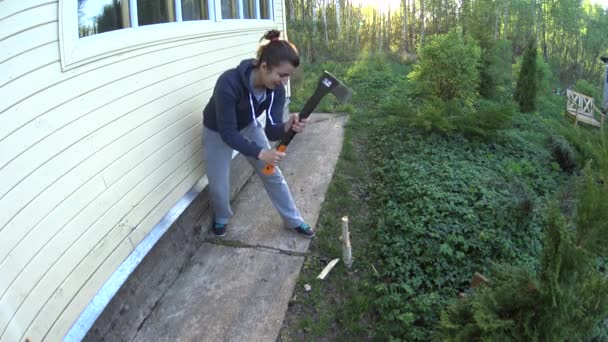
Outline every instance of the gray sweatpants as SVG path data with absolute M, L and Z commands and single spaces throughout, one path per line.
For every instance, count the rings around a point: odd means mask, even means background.
M 227 224 L 232 214 L 230 203 L 230 164 L 232 157 L 233 149 L 222 140 L 220 134 L 204 127 L 203 137 L 205 166 L 208 179 L 212 207 L 215 215 L 215 223 Z M 254 169 L 257 175 L 261 178 L 272 203 L 288 227 L 296 227 L 304 222 L 296 207 L 289 189 L 279 168 L 275 166 L 275 172 L 271 175 L 266 175 L 262 173 L 265 162 L 248 156 L 247 159 Z M 253 123 L 240 131 L 243 136 L 265 148 L 271 148 L 262 127 Z

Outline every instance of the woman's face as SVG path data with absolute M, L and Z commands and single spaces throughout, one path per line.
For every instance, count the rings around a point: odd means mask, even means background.
M 278 66 L 271 68 L 264 61 L 260 66 L 261 74 L 261 80 L 264 86 L 269 89 L 274 89 L 278 86 L 282 85 L 286 85 L 288 81 L 290 76 L 294 73 L 296 68 L 288 62 L 283 62 Z

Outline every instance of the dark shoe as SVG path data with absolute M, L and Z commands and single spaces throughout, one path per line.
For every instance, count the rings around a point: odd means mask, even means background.
M 225 236 L 226 232 L 226 224 L 214 223 L 213 230 L 214 234 L 218 237 L 221 237 Z
M 315 236 L 315 232 L 313 228 L 309 225 L 305 223 L 302 223 L 300 226 L 293 228 L 295 231 L 305 237 L 310 239 L 314 237 Z

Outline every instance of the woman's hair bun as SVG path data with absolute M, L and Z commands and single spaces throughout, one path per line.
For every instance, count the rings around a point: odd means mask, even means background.
M 269 40 L 278 39 L 280 36 L 281 32 L 278 30 L 271 30 L 267 32 L 266 32 L 264 36 L 263 37 L 264 39 Z

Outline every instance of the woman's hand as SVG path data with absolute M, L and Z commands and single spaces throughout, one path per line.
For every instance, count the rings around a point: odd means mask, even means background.
M 285 125 L 285 132 L 287 132 L 291 127 L 295 132 L 299 133 L 303 132 L 305 128 L 308 121 L 308 118 L 304 119 L 301 121 L 299 119 L 299 115 L 296 113 L 292 113 L 289 118 Z
M 286 154 L 273 149 L 269 150 L 270 149 L 262 149 L 258 155 L 258 159 L 263 161 L 267 164 L 275 165 L 275 166 L 284 158 Z

